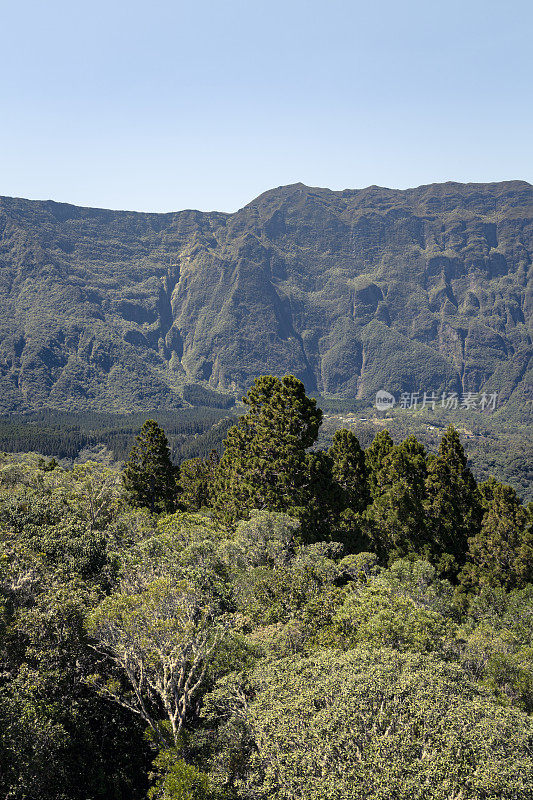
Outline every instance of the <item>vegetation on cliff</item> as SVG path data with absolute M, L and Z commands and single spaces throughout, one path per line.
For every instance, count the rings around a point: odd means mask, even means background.
M 271 190 L 232 215 L 188 211 L 161 215 L 86 209 L 56 203 L 0 198 L 0 411 L 36 410 L 45 407 L 65 410 L 136 411 L 177 408 L 184 403 L 224 406 L 259 374 L 295 374 L 310 391 L 332 396 L 371 399 L 376 391 L 497 391 L 499 404 L 523 408 L 531 382 L 531 266 L 533 246 L 532 186 L 519 181 L 491 184 L 438 184 L 402 191 L 373 187 L 357 191 L 334 192 L 298 184 Z

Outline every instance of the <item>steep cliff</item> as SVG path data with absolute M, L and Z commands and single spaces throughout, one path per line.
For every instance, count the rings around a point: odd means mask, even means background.
M 379 387 L 394 391 L 499 391 L 500 399 L 525 398 L 531 383 L 531 338 L 533 295 L 533 188 L 523 181 L 492 184 L 442 184 L 401 191 L 375 187 L 337 192 L 297 184 L 270 190 L 233 215 L 186 211 L 159 215 L 88 209 L 50 202 L 0 198 L 0 411 L 43 407 L 113 410 L 179 407 L 185 385 L 203 383 L 219 391 L 239 393 L 257 374 L 290 372 L 304 379 L 308 390 L 349 397 L 371 397 Z

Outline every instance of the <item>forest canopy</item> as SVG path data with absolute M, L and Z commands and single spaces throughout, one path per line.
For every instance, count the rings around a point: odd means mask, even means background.
M 493 478 L 479 483 L 473 478 L 458 431 L 449 426 L 432 454 L 413 435 L 396 444 L 385 429 L 365 448 L 351 430 L 337 430 L 328 449 L 315 448 L 323 414 L 295 377 L 257 379 L 244 399 L 246 411 L 228 430 L 223 451 L 172 464 L 165 432 L 154 419 L 145 423 L 122 470 L 92 462 L 65 468 L 41 456 L 2 456 L 0 463 L 0 731 L 0 793 L 11 800 L 219 800 L 316 799 L 525 800 L 533 795 L 533 508 L 523 504 L 513 489 Z

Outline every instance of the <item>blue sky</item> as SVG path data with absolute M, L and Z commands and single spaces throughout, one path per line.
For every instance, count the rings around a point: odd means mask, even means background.
M 358 188 L 372 184 L 403 188 L 438 181 L 482 181 L 524 179 L 533 182 L 533 128 L 532 57 L 533 3 L 470 0 L 370 2 L 342 0 L 214 0 L 143 2 L 58 0 L 1 2 L 0 131 L 0 194 L 63 201 L 90 206 L 155 211 L 191 209 L 234 211 L 268 188 L 297 181 L 335 189 Z

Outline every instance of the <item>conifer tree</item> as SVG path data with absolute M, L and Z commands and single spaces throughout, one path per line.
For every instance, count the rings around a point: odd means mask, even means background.
M 164 432 L 154 420 L 147 420 L 143 425 L 134 445 L 131 450 L 123 471 L 123 484 L 133 505 L 147 507 L 153 512 L 169 512 L 175 510 L 178 491 L 176 481 L 178 471 L 171 461 L 168 441 Z
M 426 468 L 426 455 L 423 447 L 412 434 L 399 445 L 393 447 L 381 460 L 381 467 L 373 472 L 374 488 L 374 501 L 364 514 L 368 524 L 368 535 L 381 558 L 390 562 L 400 557 L 416 554 L 427 556 L 428 550 L 426 522 L 424 508 Z M 383 437 L 376 450 L 377 457 L 387 447 L 387 437 Z M 374 464 L 380 463 L 376 457 Z
M 230 524 L 243 517 L 252 509 L 286 512 L 298 515 L 305 503 L 308 474 L 305 452 L 316 440 L 323 413 L 317 408 L 315 400 L 307 397 L 303 383 L 290 374 L 281 379 L 271 376 L 258 377 L 243 400 L 249 409 L 228 432 L 224 452 L 217 471 L 214 505 L 219 518 Z
M 494 497 L 494 491 L 497 486 L 499 486 L 499 483 L 494 476 L 490 476 L 487 480 L 479 484 L 478 487 L 479 497 L 483 515 L 487 512 Z
M 332 537 L 343 542 L 346 554 L 368 549 L 369 543 L 364 533 L 361 515 L 370 502 L 370 493 L 364 452 L 355 434 L 346 428 L 335 431 L 332 444 L 328 451 L 328 455 L 331 460 L 331 469 L 334 500 L 337 511 L 332 526 L 336 529 Z
M 365 459 L 365 454 L 357 438 L 353 432 L 347 429 L 340 429 L 335 432 L 332 444 L 327 452 L 332 460 L 332 477 L 342 492 L 342 502 L 343 508 L 349 508 L 358 513 L 362 512 L 369 503 L 370 497 Z
M 428 475 L 426 480 L 428 528 L 432 548 L 439 571 L 443 574 L 453 577 L 464 562 L 469 538 L 478 532 L 481 521 L 481 498 L 477 488 L 476 482 L 467 466 L 467 459 L 457 431 L 450 425 L 441 440 L 437 455 L 432 458 L 428 465 Z
M 466 562 L 460 574 L 459 579 L 463 592 L 478 592 L 485 587 L 502 588 L 509 590 L 520 588 L 533 581 L 533 532 L 528 513 L 512 487 L 492 482 L 491 488 L 493 496 L 487 511 L 484 515 L 480 531 L 470 538 Z
M 213 485 L 217 467 L 220 459 L 216 450 L 212 450 L 207 458 L 193 458 L 182 461 L 179 468 L 180 506 L 188 511 L 197 511 L 210 505 L 212 500 Z
M 372 498 L 380 494 L 380 490 L 377 484 L 377 476 L 381 469 L 384 460 L 394 447 L 394 443 L 388 431 L 384 430 L 378 433 L 370 446 L 365 452 L 366 469 L 370 493 Z
M 339 521 L 342 510 L 341 493 L 332 476 L 332 459 L 326 451 L 317 450 L 306 453 L 305 458 L 305 481 L 302 488 L 301 497 L 302 504 L 298 512 L 298 516 L 301 526 L 301 537 L 305 542 L 324 541 L 332 539 L 344 541 L 344 537 L 338 535 Z

